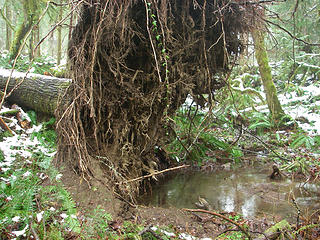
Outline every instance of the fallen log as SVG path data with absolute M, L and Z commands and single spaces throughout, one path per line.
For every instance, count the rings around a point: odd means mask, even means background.
M 27 74 L 15 71 L 14 71 L 10 79 L 7 91 L 7 93 L 17 86 L 18 86 L 6 100 L 11 103 L 15 103 L 22 107 L 35 110 L 37 112 L 53 115 L 58 103 L 59 98 L 62 97 L 71 82 L 71 79 L 59 78 L 37 74 L 29 73 Z M 7 81 L 10 76 L 11 70 L 4 69 L 0 69 L 0 91 L 4 92 L 5 87 Z

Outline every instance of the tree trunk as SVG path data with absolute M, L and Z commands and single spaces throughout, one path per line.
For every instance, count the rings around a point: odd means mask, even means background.
M 37 58 L 41 56 L 40 51 L 40 44 L 37 48 L 37 49 L 34 48 L 40 40 L 39 30 L 40 26 L 39 24 L 33 26 L 33 31 L 31 35 L 30 34 L 29 45 L 29 59 L 32 60 L 33 58 Z
M 14 72 L 9 83 L 8 92 L 12 89 L 23 80 L 20 86 L 9 96 L 8 101 L 15 103 L 23 107 L 29 108 L 39 112 L 45 113 L 53 116 L 55 110 L 57 106 L 58 100 L 63 97 L 66 90 L 71 83 L 71 79 L 63 79 L 37 74 L 27 74 L 19 72 Z M 0 90 L 3 91 L 5 87 L 7 81 L 10 75 L 11 70 L 1 70 L 0 75 Z M 68 99 L 64 97 L 64 102 Z
M 11 41 L 12 31 L 11 27 L 7 21 L 6 24 L 6 49 L 8 50 L 10 49 L 10 45 Z M 5 7 L 6 13 L 6 17 L 11 23 L 11 10 L 9 6 L 7 5 Z
M 39 14 L 37 0 L 23 0 L 24 21 L 19 24 L 16 31 L 15 32 L 13 40 L 10 47 L 10 60 L 15 59 L 19 52 L 19 50 L 26 36 L 33 26 L 34 23 L 38 20 L 39 16 Z
M 34 29 L 33 36 L 33 46 L 37 46 L 37 44 L 40 40 L 40 24 L 37 24 Z M 41 56 L 41 45 L 38 45 L 37 49 L 33 49 L 34 53 L 34 57 L 37 58 Z
M 69 29 L 68 38 L 68 42 L 70 42 L 72 37 L 73 23 L 73 10 L 70 15 Z
M 62 29 L 61 24 L 59 27 L 58 25 L 57 32 L 57 42 L 58 40 L 57 47 L 57 64 L 60 65 L 62 56 Z M 59 12 L 58 21 L 60 22 L 62 20 L 63 14 L 63 9 L 61 5 L 59 8 Z M 64 3 L 63 2 L 63 0 L 60 0 L 60 4 Z
M 32 60 L 34 56 L 33 52 L 34 40 L 34 30 L 31 35 L 30 33 L 29 42 L 29 58 L 30 62 Z
M 271 69 L 269 63 L 266 49 L 264 40 L 265 36 L 264 31 L 257 29 L 252 31 L 252 35 L 254 42 L 255 54 L 259 67 L 260 74 L 264 89 L 266 96 L 267 104 L 272 117 L 275 120 L 279 120 L 284 114 L 284 112 L 277 96 L 277 91 L 274 83 L 272 78 Z

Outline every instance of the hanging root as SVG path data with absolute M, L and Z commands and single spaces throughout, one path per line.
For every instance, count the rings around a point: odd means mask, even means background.
M 139 191 L 139 181 L 127 181 L 162 169 L 165 164 L 155 156 L 155 146 L 160 146 L 167 133 L 165 126 L 167 117 L 173 115 L 189 94 L 199 103 L 203 94 L 213 95 L 215 90 L 222 87 L 224 82 L 215 77 L 215 73 L 228 71 L 228 65 L 241 51 L 242 47 L 240 35 L 249 30 L 251 11 L 239 2 L 199 0 L 195 1 L 175 0 L 149 1 L 127 0 L 92 0 L 82 2 L 78 23 L 74 29 L 68 51 L 72 84 L 67 93 L 73 100 L 65 106 L 61 105 L 56 113 L 59 122 L 57 130 L 59 136 L 58 151 L 58 158 L 64 161 L 69 160 L 72 166 L 88 178 L 98 176 L 111 183 L 127 182 L 127 184 L 115 184 L 117 191 L 124 194 L 130 193 L 134 194 Z

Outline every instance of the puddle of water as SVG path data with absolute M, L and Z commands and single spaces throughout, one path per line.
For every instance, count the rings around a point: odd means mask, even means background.
M 242 213 L 244 217 L 274 216 L 278 216 L 292 219 L 296 217 L 296 210 L 289 199 L 294 194 L 297 203 L 302 211 L 308 210 L 310 215 L 313 210 L 320 209 L 320 184 L 292 182 L 288 179 L 281 181 L 270 181 L 267 176 L 271 172 L 264 170 L 244 168 L 229 172 L 225 171 L 207 174 L 200 172 L 196 172 L 180 174 L 167 181 L 154 186 L 150 194 L 143 196 L 143 203 L 147 205 L 164 207 L 191 208 L 196 208 L 194 203 L 198 201 L 198 196 L 204 197 L 210 204 L 214 210 L 229 212 L 237 212 Z

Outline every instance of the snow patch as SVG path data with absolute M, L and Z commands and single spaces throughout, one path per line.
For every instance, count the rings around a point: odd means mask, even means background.
M 38 223 L 42 220 L 44 212 L 45 211 L 41 211 L 41 212 L 36 214 L 37 221 Z
M 12 231 L 12 235 L 13 234 L 17 237 L 25 235 L 26 231 L 28 228 L 28 226 L 29 228 L 28 223 L 23 230 L 19 231 Z
M 15 222 L 19 222 L 20 218 L 20 216 L 16 216 L 12 218 L 12 221 Z

